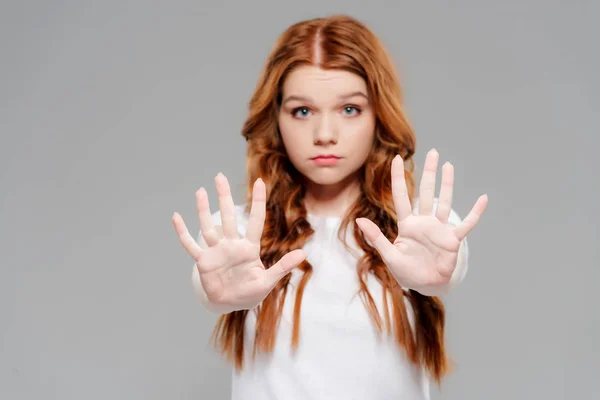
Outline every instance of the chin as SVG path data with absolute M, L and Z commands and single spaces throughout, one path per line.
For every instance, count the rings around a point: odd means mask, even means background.
M 310 181 L 315 184 L 324 186 L 337 185 L 341 183 L 347 179 L 350 174 L 344 173 L 338 170 L 332 169 L 322 169 L 317 171 L 306 171 L 303 175 Z

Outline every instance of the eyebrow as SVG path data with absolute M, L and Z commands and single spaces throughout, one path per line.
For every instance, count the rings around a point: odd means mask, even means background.
M 364 92 L 360 91 L 357 91 L 349 93 L 338 96 L 338 99 L 343 100 L 351 98 L 356 96 L 360 96 L 363 97 L 368 100 L 368 97 Z M 282 103 L 283 104 L 293 100 L 310 102 L 312 101 L 310 98 L 296 95 L 291 95 L 287 97 L 286 97 Z

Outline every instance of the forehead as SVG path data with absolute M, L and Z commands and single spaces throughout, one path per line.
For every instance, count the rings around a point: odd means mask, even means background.
M 284 96 L 289 95 L 306 96 L 324 98 L 331 97 L 331 98 L 351 92 L 361 91 L 366 95 L 368 95 L 366 83 L 361 77 L 348 71 L 342 70 L 323 69 L 315 66 L 302 66 L 293 70 L 287 77 L 283 84 L 282 88 Z

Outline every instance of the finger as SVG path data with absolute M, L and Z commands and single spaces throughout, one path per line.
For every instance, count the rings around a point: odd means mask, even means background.
M 204 188 L 200 188 L 196 193 L 196 205 L 200 226 L 201 235 L 208 246 L 214 246 L 220 241 L 220 237 L 213 222 L 207 193 Z
M 400 155 L 397 155 L 392 162 L 391 173 L 393 199 L 397 216 L 399 222 L 411 215 L 412 211 L 408 192 L 406 184 L 404 166 L 404 162 Z
M 431 215 L 432 213 L 435 193 L 436 173 L 438 166 L 439 155 L 435 149 L 431 149 L 427 154 L 421 179 L 419 191 L 419 215 Z
M 237 220 L 234 203 L 227 178 L 221 172 L 215 177 L 215 181 L 219 202 L 219 206 L 221 213 L 222 227 L 224 236 L 231 239 L 239 238 L 237 227 Z
M 465 218 L 460 225 L 453 229 L 458 239 L 462 241 L 472 230 L 478 222 L 481 216 L 487 207 L 488 199 L 487 195 L 480 196 L 470 212 Z
M 201 232 L 198 236 L 197 241 L 200 246 L 203 250 L 207 249 L 213 246 L 210 246 L 207 244 L 205 239 Z M 223 237 L 222 231 L 222 227 L 219 225 L 215 225 L 215 229 L 217 233 L 217 235 L 219 239 Z
M 248 223 L 246 233 L 246 238 L 251 242 L 255 244 L 260 244 L 266 213 L 266 191 L 265 184 L 259 177 L 255 182 L 253 188 L 252 201 L 250 214 L 248 218 Z
M 440 192 L 436 215 L 439 220 L 445 224 L 448 222 L 449 216 L 451 211 L 454 180 L 454 169 L 452 163 L 446 162 L 442 168 L 442 175 Z
M 280 260 L 265 271 L 265 283 L 269 290 L 269 291 L 273 289 L 281 279 L 295 268 L 306 258 L 306 254 L 301 250 L 298 249 L 290 252 L 283 256 Z
M 173 225 L 181 243 L 184 248 L 193 259 L 196 263 L 200 257 L 202 250 L 196 241 L 189 232 L 180 214 L 174 213 L 172 219 Z
M 378 226 L 370 220 L 366 218 L 359 218 L 355 221 L 365 235 L 366 239 L 373 245 L 379 253 L 384 261 L 387 263 L 397 257 L 397 249 L 383 234 Z

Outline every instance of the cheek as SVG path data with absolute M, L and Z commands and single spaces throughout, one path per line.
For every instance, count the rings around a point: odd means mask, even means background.
M 278 121 L 280 134 L 287 153 L 292 161 L 302 158 L 302 154 L 306 146 L 305 142 L 306 140 L 306 134 L 302 134 L 301 130 L 298 124 L 283 118 Z
M 341 130 L 341 135 L 345 141 L 351 142 L 353 147 L 355 147 L 360 153 L 369 152 L 373 141 L 375 125 L 373 120 L 364 118 L 366 119 L 358 121 L 352 121 L 355 123 L 349 123 L 345 128 Z

